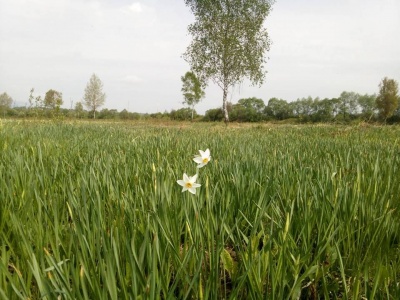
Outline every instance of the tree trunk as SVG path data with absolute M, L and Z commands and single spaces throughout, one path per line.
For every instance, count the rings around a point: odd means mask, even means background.
M 228 108 L 227 101 L 228 88 L 225 84 L 223 90 L 223 105 L 224 121 L 227 126 L 229 122 Z

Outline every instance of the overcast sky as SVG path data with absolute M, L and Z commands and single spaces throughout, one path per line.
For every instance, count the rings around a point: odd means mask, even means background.
M 181 57 L 191 40 L 186 28 L 194 18 L 182 0 L 0 0 L 0 93 L 7 92 L 19 106 L 28 104 L 30 88 L 35 88 L 34 96 L 43 95 L 51 88 L 63 93 L 64 107 L 69 108 L 82 99 L 86 85 L 93 72 L 102 80 L 107 97 L 104 107 L 146 113 L 182 108 L 181 77 L 190 67 Z M 338 97 L 342 91 L 352 91 L 364 94 L 378 93 L 378 83 L 386 76 L 400 82 L 400 0 L 277 0 L 267 20 L 266 24 L 272 43 L 268 56 L 266 82 L 260 87 L 251 87 L 247 81 L 236 87 L 227 98 L 235 104 L 240 98 L 255 97 L 263 99 L 266 105 L 271 97 L 276 97 L 291 101 L 308 96 L 324 98 Z M 199 113 L 222 105 L 222 91 L 210 83 L 204 100 L 195 107 Z

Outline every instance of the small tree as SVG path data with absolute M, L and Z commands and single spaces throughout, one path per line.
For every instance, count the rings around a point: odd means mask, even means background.
M 357 112 L 358 100 L 360 95 L 354 92 L 349 92 L 343 91 L 340 96 L 339 98 L 340 102 L 340 112 L 343 116 L 343 121 L 346 121 L 346 114 L 349 119 L 350 116 L 354 116 Z
M 273 0 L 217 0 L 213 1 L 195 0 L 185 0 L 185 4 L 189 7 L 195 18 L 195 22 L 188 27 L 188 31 L 192 35 L 193 39 L 183 56 L 190 65 L 192 69 L 200 78 L 202 82 L 206 82 L 210 79 L 223 90 L 223 107 L 225 122 L 229 122 L 227 99 L 228 89 L 241 82 L 248 77 L 252 83 L 262 85 L 266 73 L 262 67 L 265 62 L 264 53 L 269 50 L 270 44 L 267 31 L 264 27 L 265 20 L 270 11 Z
M 217 108 L 213 109 L 210 109 L 205 112 L 205 116 L 203 117 L 203 121 L 221 121 L 224 119 L 223 112 L 221 108 Z
M 82 118 L 83 116 L 84 111 L 83 107 L 82 102 L 76 102 L 74 109 L 75 110 L 75 114 L 76 118 Z
M 13 102 L 13 100 L 8 94 L 4 92 L 3 94 L 0 94 L 0 109 L 3 113 L 3 115 L 5 115 L 7 110 L 10 109 Z
M 9 108 L 11 108 L 12 102 L 13 104 L 13 99 L 6 93 L 5 92 L 2 94 L 0 94 L 0 107 Z
M 239 100 L 237 104 L 237 106 L 241 106 L 245 109 L 241 112 L 245 115 L 242 115 L 242 121 L 251 122 L 257 122 L 262 120 L 263 118 L 263 112 L 265 108 L 265 105 L 263 100 L 255 97 L 250 97 L 252 98 L 244 98 Z
M 270 98 L 268 102 L 267 106 L 265 107 L 264 112 L 267 117 L 271 117 L 278 120 L 282 120 L 288 118 L 290 115 L 290 107 L 286 100 L 275 98 Z
M 44 106 L 47 108 L 52 109 L 54 110 L 58 108 L 59 109 L 63 103 L 62 97 L 62 93 L 52 89 L 50 89 L 46 94 L 44 100 Z
M 386 121 L 387 118 L 391 117 L 396 110 L 398 106 L 398 83 L 394 79 L 390 79 L 385 77 L 379 85 L 379 93 L 376 100 L 377 107 L 382 118 Z
M 53 117 L 56 116 L 60 116 L 60 110 L 61 106 L 63 103 L 62 97 L 62 93 L 52 89 L 50 89 L 46 94 L 44 99 L 43 101 L 44 107 L 51 110 L 52 111 L 50 111 Z
M 202 88 L 202 85 L 200 81 L 197 77 L 193 72 L 186 72 L 186 74 L 185 75 L 181 77 L 182 83 L 182 87 L 181 91 L 183 92 L 184 100 L 183 104 L 187 104 L 191 109 L 191 120 L 193 121 L 194 110 L 194 106 L 204 97 L 205 93 Z
M 29 111 L 32 111 L 35 116 L 38 117 L 40 113 L 41 115 L 41 111 L 43 108 L 43 100 L 40 95 L 35 97 L 34 98 L 33 92 L 34 94 L 34 89 L 33 87 L 30 91 L 29 102 Z
M 103 90 L 103 84 L 99 78 L 94 74 L 93 74 L 90 79 L 85 89 L 84 99 L 83 97 L 84 105 L 91 111 L 93 111 L 93 117 L 95 120 L 96 114 L 96 110 L 104 104 L 106 96 L 104 92 L 103 94 L 102 88 Z
M 324 122 L 331 121 L 333 118 L 333 104 L 331 100 L 327 98 L 320 100 L 318 98 L 314 99 L 314 112 L 311 118 L 312 122 Z
M 358 98 L 358 104 L 361 110 L 361 115 L 364 119 L 369 120 L 371 120 L 375 114 L 376 110 L 376 98 L 377 98 L 376 94 L 371 95 L 367 94 L 363 95 L 359 95 L 361 96 Z

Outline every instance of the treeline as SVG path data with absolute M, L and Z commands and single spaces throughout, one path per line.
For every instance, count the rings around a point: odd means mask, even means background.
M 256 98 L 250 98 L 240 99 L 237 104 L 228 103 L 227 108 L 230 121 L 245 122 L 276 121 L 282 121 L 302 123 L 315 122 L 351 122 L 354 120 L 371 121 L 400 122 L 400 98 L 398 95 L 398 84 L 395 80 L 384 77 L 379 85 L 379 93 L 370 95 L 368 94 L 361 95 L 354 92 L 342 92 L 338 98 L 327 98 L 321 99 L 318 97 L 313 99 L 312 97 L 298 99 L 292 102 L 288 102 L 283 99 L 271 98 L 266 105 L 262 99 Z M 226 111 L 224 112 L 222 108 L 215 108 L 207 111 L 203 119 L 205 121 L 220 121 L 225 119 Z
M 229 117 L 231 121 L 242 122 L 282 121 L 302 123 L 317 122 L 350 122 L 358 120 L 374 122 L 379 121 L 396 122 L 400 122 L 400 108 L 398 105 L 390 115 L 385 115 L 376 102 L 378 98 L 376 94 L 371 95 L 367 94 L 362 95 L 352 92 L 344 92 L 337 98 L 325 98 L 323 99 L 310 97 L 297 99 L 296 101 L 290 102 L 283 99 L 271 98 L 266 105 L 262 99 L 256 98 L 250 98 L 240 99 L 237 104 L 228 104 Z M 203 118 L 204 121 L 222 121 L 224 118 L 222 108 L 209 109 Z
M 53 109 L 44 106 L 32 107 L 27 107 L 23 106 L 19 107 L 3 106 L 0 105 L 0 118 L 24 118 L 57 119 L 93 119 L 93 111 L 84 110 L 82 106 L 78 104 L 74 109 L 69 109 L 57 107 Z M 188 108 L 180 108 L 182 109 L 153 113 L 147 113 L 129 112 L 125 109 L 121 111 L 114 109 L 109 109 L 105 108 L 96 113 L 96 119 L 111 120 L 138 120 L 157 119 L 170 120 L 187 121 L 191 120 L 192 109 Z M 197 121 L 202 120 L 203 116 L 199 115 L 194 111 L 194 117 Z
M 385 77 L 380 84 L 378 94 L 367 94 L 361 95 L 354 92 L 342 92 L 339 97 L 322 99 L 309 97 L 290 102 L 283 99 L 271 98 L 266 105 L 263 100 L 256 97 L 240 99 L 236 104 L 228 103 L 227 107 L 230 121 L 237 122 L 256 122 L 275 121 L 295 123 L 326 122 L 337 122 L 348 123 L 358 120 L 368 122 L 376 122 L 395 123 L 400 122 L 400 98 L 398 94 L 398 84 L 395 80 Z M 187 107 L 162 113 L 143 114 L 135 112 L 129 112 L 125 109 L 119 112 L 115 109 L 99 109 L 103 102 L 92 101 L 89 96 L 85 96 L 84 105 L 80 102 L 75 103 L 74 109 L 67 109 L 60 107 L 63 103 L 62 93 L 51 89 L 46 94 L 44 98 L 33 95 L 35 89 L 31 89 L 28 107 L 12 107 L 13 99 L 5 93 L 0 94 L 0 117 L 27 118 L 33 117 L 42 118 L 111 119 L 132 120 L 152 119 L 211 121 L 224 121 L 224 113 L 222 107 L 207 110 L 204 116 L 198 115 L 194 109 L 193 103 Z M 105 96 L 100 89 L 97 94 Z M 89 83 L 87 89 L 92 88 Z
M 272 98 L 265 104 L 263 100 L 255 97 L 251 98 L 240 99 L 236 104 L 228 103 L 228 109 L 231 122 L 251 122 L 274 121 L 303 123 L 318 122 L 343 122 L 347 123 L 359 120 L 369 122 L 374 122 L 385 121 L 389 123 L 400 122 L 400 108 L 398 105 L 392 115 L 384 120 L 376 103 L 377 97 L 375 94 L 371 95 L 366 94 L 362 95 L 352 92 L 344 92 L 337 98 L 327 98 L 323 99 L 310 97 L 298 99 L 292 102 L 276 98 Z M 88 119 L 93 118 L 93 112 L 84 110 L 82 106 L 78 104 L 74 109 L 70 109 L 40 105 L 28 107 L 12 107 L 4 105 L 0 106 L 0 117 L 26 118 L 38 117 L 43 118 L 65 118 Z M 129 112 L 125 109 L 121 111 L 105 108 L 96 113 L 96 119 L 133 120 L 159 119 L 170 120 L 187 121 L 191 120 L 192 108 L 183 108 L 176 110 L 146 114 L 134 112 Z M 224 117 L 222 107 L 206 110 L 205 115 L 200 115 L 194 112 L 194 121 L 223 121 Z

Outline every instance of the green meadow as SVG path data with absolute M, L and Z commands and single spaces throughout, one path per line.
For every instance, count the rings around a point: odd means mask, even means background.
M 0 299 L 292 299 L 400 299 L 400 127 L 393 126 L 237 125 L 190 123 L 133 123 L 9 121 L 3 120 L 0 124 Z M 186 173 L 192 177 L 197 171 L 200 186 L 193 195 L 176 183 Z M 211 162 L 197 170 L 193 157 L 208 147 L 211 153 Z

